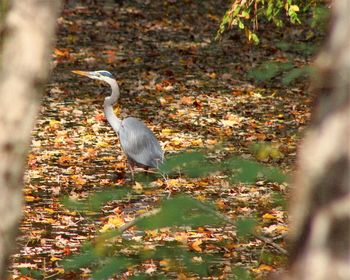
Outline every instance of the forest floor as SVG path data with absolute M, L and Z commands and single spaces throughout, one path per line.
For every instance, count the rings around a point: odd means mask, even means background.
M 306 80 L 298 80 L 287 86 L 281 84 L 281 75 L 267 82 L 255 82 L 246 74 L 264 61 L 291 61 L 295 67 L 309 64 L 311 55 L 294 46 L 305 44 L 307 33 L 300 27 L 287 27 L 281 30 L 260 29 L 261 44 L 257 47 L 248 44 L 244 35 L 233 30 L 220 41 L 213 40 L 228 1 L 180 1 L 145 1 L 137 0 L 118 5 L 111 1 L 96 1 L 90 5 L 68 0 L 59 19 L 58 36 L 53 58 L 52 78 L 45 91 L 41 109 L 35 126 L 25 179 L 25 207 L 18 240 L 18 252 L 13 256 L 9 279 L 89 279 L 90 269 L 71 272 L 63 270 L 60 261 L 65 257 L 77 252 L 85 241 L 91 239 L 102 229 L 123 224 L 152 209 L 170 193 L 184 192 L 201 201 L 212 201 L 222 213 L 233 219 L 240 217 L 255 217 L 258 222 L 257 231 L 286 249 L 287 216 L 285 207 L 275 204 L 272 198 L 276 193 L 287 198 L 289 185 L 259 180 L 252 184 L 234 183 L 228 180 L 228 176 L 220 172 L 199 178 L 192 178 L 179 174 L 166 181 L 156 177 L 150 187 L 132 181 L 117 137 L 104 118 L 102 103 L 110 88 L 74 74 L 70 70 L 107 70 L 115 75 L 121 90 L 120 106 L 116 106 L 116 113 L 122 117 L 133 116 L 143 120 L 154 132 L 164 148 L 166 156 L 189 149 L 206 148 L 210 161 L 219 162 L 231 156 L 238 156 L 291 172 L 295 169 L 296 149 L 302 130 L 308 122 L 312 100 Z M 175 229 L 166 228 L 147 232 L 141 235 L 134 227 L 127 231 L 128 237 L 141 243 L 163 245 L 170 241 L 179 240 L 191 250 L 200 254 L 213 253 L 218 255 L 215 276 L 209 275 L 206 279 L 228 279 L 231 267 L 245 267 L 255 278 L 264 279 L 268 273 L 285 269 L 287 257 L 275 248 L 257 238 L 239 239 L 232 227 L 205 228 L 179 228 Z M 85 216 L 66 209 L 59 201 L 65 195 L 73 199 L 82 199 L 97 190 L 118 188 L 125 185 L 130 191 L 127 199 L 109 202 L 97 216 Z M 140 265 L 119 274 L 115 279 L 128 279 L 140 272 L 153 276 L 166 275 L 166 279 L 197 279 L 196 275 L 187 273 L 185 269 L 169 271 L 168 267 L 160 262 L 146 261 Z M 253 143 L 266 143 L 271 152 L 257 153 L 250 148 Z M 280 48 L 282 42 L 293 47 Z

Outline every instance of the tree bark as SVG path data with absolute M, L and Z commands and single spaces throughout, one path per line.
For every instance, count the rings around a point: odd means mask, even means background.
M 27 151 L 29 146 L 31 132 L 40 101 L 40 92 L 46 81 L 49 70 L 49 62 L 57 14 L 58 14 L 60 1 L 56 0 L 13 0 L 5 22 L 5 37 L 1 57 L 0 84 L 0 213 L 1 220 L 0 225 L 0 279 L 5 279 L 6 269 L 10 255 L 14 248 L 16 234 L 22 211 L 22 191 L 23 177 Z
M 336 0 L 333 5 L 330 33 L 323 49 L 316 61 L 317 75 L 313 82 L 313 89 L 317 96 L 317 102 L 311 123 L 299 150 L 298 169 L 294 186 L 294 192 L 291 209 L 291 230 L 290 234 L 292 247 L 290 261 L 290 271 L 287 279 L 310 280 L 325 280 L 350 279 L 350 15 L 350 1 L 344 0 Z

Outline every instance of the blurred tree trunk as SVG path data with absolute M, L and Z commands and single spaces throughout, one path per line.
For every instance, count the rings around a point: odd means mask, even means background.
M 295 182 L 291 213 L 291 234 L 292 244 L 289 279 L 308 280 L 325 280 L 350 279 L 350 0 L 336 0 L 333 4 L 333 11 L 328 39 L 316 62 L 317 77 L 313 82 L 313 89 L 317 96 L 317 101 L 310 127 L 307 132 L 303 141 L 299 152 L 298 171 Z
M 4 39 L 1 57 L 0 84 L 0 215 L 1 219 L 0 226 L 0 279 L 6 279 L 5 275 L 9 257 L 15 247 L 15 239 L 22 210 L 22 184 L 27 151 L 29 146 L 31 132 L 40 101 L 40 92 L 44 87 L 49 70 L 49 62 L 57 14 L 58 14 L 60 1 L 54 0 L 12 0 L 9 9 L 5 22 Z

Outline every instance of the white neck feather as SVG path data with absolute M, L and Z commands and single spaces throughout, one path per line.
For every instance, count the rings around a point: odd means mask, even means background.
M 115 114 L 113 110 L 113 105 L 116 104 L 120 96 L 119 87 L 115 79 L 108 79 L 107 83 L 111 86 L 112 92 L 110 96 L 105 98 L 104 103 L 104 109 L 105 115 L 109 123 L 117 134 L 119 131 L 121 124 L 121 119 L 118 118 Z

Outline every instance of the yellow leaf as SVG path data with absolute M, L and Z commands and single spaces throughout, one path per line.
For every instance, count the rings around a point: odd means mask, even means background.
M 162 129 L 161 134 L 165 136 L 170 135 L 174 133 L 171 129 L 165 128 L 166 129 Z
M 65 272 L 66 271 L 62 268 L 55 268 L 55 271 L 60 274 L 64 274 Z
M 176 241 L 177 241 L 183 244 L 187 244 L 188 238 L 188 234 L 184 232 L 178 232 L 180 233 L 175 233 L 174 237 Z
M 110 225 L 106 224 L 99 230 L 99 231 L 103 233 L 109 231 L 107 230 L 111 229 Z
M 44 210 L 48 213 L 53 214 L 55 211 L 53 209 L 49 208 L 45 208 Z
M 147 212 L 147 210 L 145 209 L 141 209 L 136 212 L 138 213 L 136 214 L 141 215 Z
M 203 195 L 200 195 L 196 196 L 196 199 L 200 201 L 205 201 L 206 199 L 207 198 Z
M 112 225 L 116 227 L 118 227 L 124 224 L 124 220 L 121 217 L 117 216 L 111 216 L 113 217 L 109 217 L 108 222 L 108 224 Z
M 114 216 L 110 216 L 107 223 L 100 229 L 100 232 L 105 232 L 111 229 L 114 229 L 119 227 L 125 223 L 123 219 L 120 216 L 116 215 Z
M 272 148 L 270 152 L 270 156 L 274 159 L 275 159 L 283 157 L 283 154 L 276 148 Z
M 211 79 L 215 79 L 217 76 L 218 75 L 214 72 L 210 73 L 208 75 Z
M 278 233 L 283 233 L 288 231 L 288 227 L 287 226 L 279 225 L 276 227 L 276 231 L 280 232 Z
M 269 220 L 273 219 L 277 219 L 277 217 L 271 214 L 267 213 L 263 215 L 262 218 L 265 219 L 271 219 Z
M 50 120 L 49 125 L 51 127 L 55 127 L 60 124 L 60 121 L 54 120 Z
M 57 261 L 62 259 L 54 256 L 53 256 L 49 259 L 52 261 Z
M 33 202 L 35 199 L 35 197 L 27 195 L 26 197 L 25 195 L 25 201 L 28 202 Z
M 299 11 L 299 7 L 296 5 L 291 5 L 290 7 L 290 11 L 291 10 L 295 12 L 298 12 Z
M 101 141 L 96 144 L 98 147 L 105 148 L 109 146 L 109 144 L 105 142 Z
M 143 59 L 140 57 L 138 57 L 134 59 L 134 62 L 137 64 L 142 63 Z
M 120 115 L 121 114 L 121 110 L 120 107 L 116 107 L 114 110 L 114 111 L 116 115 Z
M 96 136 L 91 134 L 85 134 L 87 135 L 83 135 L 82 138 L 82 139 L 84 142 L 89 141 L 90 141 L 96 138 Z
M 181 184 L 181 179 L 168 179 L 167 182 L 167 186 L 170 187 L 177 187 L 181 185 L 182 183 Z
M 71 178 L 75 183 L 76 184 L 81 186 L 85 184 L 86 184 L 86 180 L 80 175 L 72 175 Z
M 158 229 L 154 229 L 156 230 L 147 230 L 145 231 L 146 233 L 149 237 L 153 237 L 153 238 L 158 236 L 158 231 L 159 233 Z
M 202 139 L 196 139 L 198 140 L 194 140 L 190 143 L 192 143 L 192 145 L 197 146 L 203 146 L 203 142 Z
M 45 223 L 49 224 L 53 224 L 57 221 L 51 218 L 46 218 L 42 221 Z
M 136 192 L 134 193 L 141 194 L 143 191 L 143 187 L 141 183 L 137 182 L 135 182 L 135 185 L 131 188 Z
M 177 146 L 178 146 L 182 145 L 183 141 L 182 140 L 178 138 L 175 138 L 171 141 L 172 145 Z

